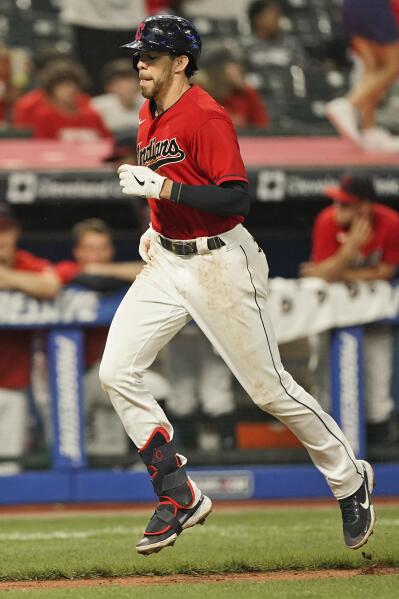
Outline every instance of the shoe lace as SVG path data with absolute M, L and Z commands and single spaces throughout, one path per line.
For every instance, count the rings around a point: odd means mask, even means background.
M 358 502 L 356 496 L 351 496 L 347 498 L 340 501 L 340 507 L 342 514 L 342 518 L 344 523 L 349 523 L 353 522 L 357 519 L 358 513 Z

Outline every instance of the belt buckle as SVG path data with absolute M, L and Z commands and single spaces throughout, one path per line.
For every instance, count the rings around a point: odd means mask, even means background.
M 172 251 L 178 255 L 187 255 L 191 253 L 195 253 L 195 249 L 188 243 L 183 242 L 179 241 L 180 242 L 172 242 Z M 177 251 L 174 250 L 176 249 Z

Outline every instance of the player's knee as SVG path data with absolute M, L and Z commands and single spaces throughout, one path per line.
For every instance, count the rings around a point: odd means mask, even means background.
M 115 366 L 111 363 L 102 360 L 100 365 L 99 372 L 99 377 L 102 388 L 107 391 L 116 387 L 117 381 L 117 375 Z
M 100 365 L 99 374 L 100 382 L 102 387 L 106 392 L 113 391 L 120 391 L 127 388 L 131 390 L 143 386 L 143 380 L 144 370 L 133 368 L 121 365 L 114 361 L 106 361 L 103 359 Z

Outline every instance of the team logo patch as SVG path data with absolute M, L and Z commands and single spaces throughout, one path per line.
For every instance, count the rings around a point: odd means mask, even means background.
M 157 461 L 159 461 L 163 460 L 164 456 L 163 451 L 162 453 L 161 449 L 158 448 L 154 450 L 153 458 Z
M 138 27 L 136 32 L 135 41 L 140 41 L 142 37 L 144 28 L 145 28 L 145 24 L 142 22 Z
M 157 170 L 159 168 L 168 164 L 180 162 L 184 160 L 186 156 L 184 151 L 179 146 L 176 138 L 159 141 L 155 138 L 153 138 L 148 146 L 141 147 L 140 143 L 137 147 L 138 164 L 141 166 L 145 166 L 149 167 L 153 170 Z

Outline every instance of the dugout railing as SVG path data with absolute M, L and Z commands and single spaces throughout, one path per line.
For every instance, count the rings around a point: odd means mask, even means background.
M 29 471 L 10 476 L 0 476 L 0 504 L 72 502 L 125 502 L 148 501 L 153 499 L 152 487 L 145 472 L 88 468 L 84 440 L 84 418 L 82 384 L 83 360 L 83 332 L 86 327 L 108 325 L 123 296 L 123 291 L 112 295 L 103 295 L 80 288 L 71 288 L 63 291 L 55 302 L 35 300 L 17 292 L 0 292 L 0 327 L 8 329 L 46 329 L 48 333 L 48 361 L 51 395 L 53 436 L 51 469 L 46 471 Z M 192 470 L 201 487 L 214 498 L 227 499 L 254 499 L 327 496 L 330 492 L 321 474 L 311 465 L 283 465 L 249 466 L 198 468 Z M 331 394 L 333 415 L 340 424 L 359 457 L 365 457 L 365 429 L 362 349 L 363 345 L 363 327 L 360 323 L 349 326 L 334 326 L 331 338 Z M 399 325 L 399 286 L 384 284 L 378 289 L 360 285 L 357 294 L 350 290 L 347 295 L 351 302 L 367 302 L 369 312 L 367 319 L 376 320 L 379 305 L 385 322 Z M 286 336 L 289 321 L 281 322 L 284 318 L 295 318 L 295 309 L 291 316 L 285 313 L 290 291 L 294 294 L 294 281 L 287 281 L 287 287 L 281 281 L 271 293 L 277 337 Z M 399 495 L 399 463 L 381 463 L 376 465 L 378 485 L 376 493 L 383 495 Z M 346 316 L 338 317 L 333 305 L 326 311 L 324 295 L 323 310 L 333 322 L 353 320 L 359 309 L 354 304 L 351 317 L 348 306 L 342 308 Z M 339 285 L 336 292 L 342 304 L 344 291 Z M 318 320 L 309 305 L 313 325 Z M 318 286 L 315 297 L 320 304 L 321 292 Z M 282 306 L 281 317 L 276 316 L 277 306 Z M 306 290 L 307 305 L 311 296 Z M 310 326 L 310 321 L 302 323 L 304 327 Z M 375 301 L 380 292 L 382 301 Z

